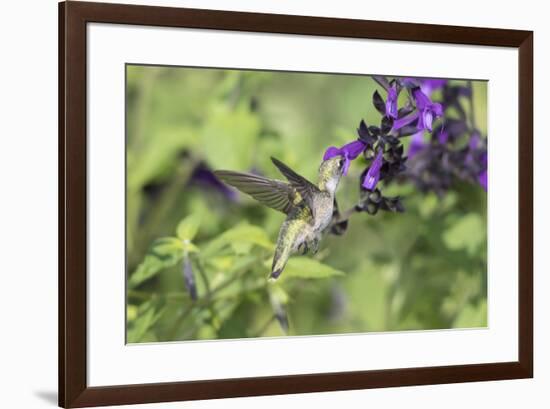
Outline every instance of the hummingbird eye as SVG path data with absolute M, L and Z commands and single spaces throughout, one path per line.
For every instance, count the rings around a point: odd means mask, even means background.
M 339 168 L 342 168 L 344 166 L 345 160 L 344 158 L 341 158 L 338 163 Z

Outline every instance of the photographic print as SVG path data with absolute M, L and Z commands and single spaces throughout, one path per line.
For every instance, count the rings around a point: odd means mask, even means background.
M 533 31 L 381 21 L 72 1 L 59 3 L 58 334 L 59 406 L 84 407 L 532 378 L 533 372 Z
M 487 327 L 487 81 L 482 80 L 250 70 L 126 64 L 126 339 L 130 343 L 348 334 L 376 332 L 465 329 Z

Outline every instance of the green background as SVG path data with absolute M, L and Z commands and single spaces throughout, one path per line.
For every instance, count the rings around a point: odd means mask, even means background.
M 269 157 L 275 156 L 307 178 L 316 182 L 316 173 L 327 146 L 339 146 L 356 138 L 355 130 L 363 117 L 368 124 L 379 124 L 380 116 L 371 105 L 372 94 L 377 88 L 384 98 L 386 93 L 368 76 L 339 75 L 140 66 L 127 65 L 127 338 L 128 342 L 151 342 L 176 340 L 230 338 L 474 327 L 487 326 L 486 225 L 487 194 L 478 186 L 459 182 L 443 197 L 418 192 L 411 183 L 384 187 L 384 194 L 403 194 L 406 213 L 354 214 L 344 236 L 326 236 L 317 255 L 293 258 L 277 283 L 267 283 L 273 248 L 284 214 L 265 208 L 242 193 L 233 201 L 215 189 L 209 189 L 191 182 L 192 171 L 200 162 L 212 169 L 253 170 L 281 180 Z M 367 163 L 358 157 L 340 184 L 337 196 L 341 210 L 353 206 L 358 198 L 359 175 Z M 477 81 L 473 83 L 476 122 L 482 133 L 486 134 L 487 82 Z M 182 260 L 184 249 L 191 259 L 200 298 L 192 302 L 183 283 Z M 286 333 L 274 316 L 275 312 L 288 316 L 289 327 Z M 184 245 L 181 239 L 190 239 L 192 244 Z

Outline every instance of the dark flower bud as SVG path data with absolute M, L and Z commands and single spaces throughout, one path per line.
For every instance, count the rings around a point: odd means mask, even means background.
M 381 129 L 375 126 L 372 125 L 368 127 L 369 133 L 374 136 L 377 137 L 381 134 Z
M 387 91 L 391 86 L 390 82 L 388 81 L 386 77 L 382 76 L 373 76 L 372 78 L 381 86 Z
M 404 152 L 404 148 L 403 145 L 400 145 L 396 147 L 392 147 L 391 151 L 390 149 L 391 156 L 391 160 L 394 161 L 398 159 L 401 159 Z
M 340 221 L 339 220 L 341 216 L 338 205 L 336 199 L 334 200 L 332 220 L 337 222 L 332 224 L 331 228 L 330 229 L 330 233 L 336 235 L 343 235 L 347 229 L 348 225 L 348 219 Z
M 367 146 L 371 146 L 376 142 L 376 138 L 370 133 L 369 129 L 363 119 L 361 121 L 357 130 L 357 133 L 360 140 L 364 142 Z
M 385 115 L 386 115 L 386 104 L 385 102 L 378 92 L 379 91 L 375 91 L 373 95 L 373 104 L 374 106 L 380 114 Z
M 385 135 L 389 133 L 392 129 L 394 121 L 393 118 L 392 118 L 388 116 L 384 116 L 382 119 L 381 124 L 381 133 Z
M 345 221 L 338 222 L 332 225 L 329 233 L 339 236 L 343 235 L 347 229 L 348 225 L 348 220 L 343 220 Z
M 408 104 L 407 105 L 403 107 L 398 110 L 398 118 L 402 118 L 410 114 L 414 111 L 414 107 L 412 105 Z
M 401 202 L 401 201 L 400 197 L 384 197 L 380 204 L 380 209 L 387 211 L 396 212 L 404 212 L 404 208 Z
M 417 123 L 419 121 L 414 121 L 414 122 L 401 128 L 397 131 L 398 136 L 400 137 L 404 137 L 412 135 L 417 133 L 418 132 Z
M 392 135 L 385 135 L 380 137 L 380 141 L 385 145 L 387 144 L 392 145 L 394 146 L 399 144 L 400 142 L 398 138 Z
M 188 256 L 184 254 L 183 263 L 183 275 L 184 281 L 186 288 L 190 295 L 192 300 L 196 301 L 198 297 L 194 273 L 192 269 L 192 265 L 190 260 Z
M 363 155 L 366 160 L 370 160 L 374 159 L 375 155 L 375 153 L 373 149 L 371 148 L 367 148 L 363 153 Z
M 375 203 L 379 203 L 382 197 L 381 193 L 379 189 L 375 189 L 375 190 L 371 192 L 367 191 L 366 195 L 367 195 L 369 201 Z
M 364 209 L 367 213 L 371 215 L 375 215 L 378 212 L 379 208 L 379 204 L 374 203 L 372 202 L 368 202 L 365 207 Z

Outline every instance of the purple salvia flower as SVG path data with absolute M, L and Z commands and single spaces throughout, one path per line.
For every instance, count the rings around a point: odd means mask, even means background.
M 421 151 L 426 147 L 426 144 L 423 137 L 424 135 L 424 131 L 422 130 L 412 135 L 407 155 L 409 159 L 413 157 Z
M 475 130 L 471 135 L 468 145 L 469 150 L 464 160 L 465 164 L 469 164 L 475 161 L 475 151 L 480 147 L 481 141 L 479 133 Z
M 344 157 L 345 161 L 343 169 L 343 175 L 346 175 L 352 160 L 356 158 L 363 152 L 367 145 L 363 141 L 359 140 L 355 140 L 339 148 L 332 146 L 327 149 L 323 157 L 324 161 L 336 156 L 340 156 Z
M 406 77 L 402 79 L 401 80 L 402 85 L 409 88 L 413 88 L 419 86 L 419 81 L 414 78 L 408 77 Z
M 236 190 L 229 188 L 217 178 L 211 170 L 203 164 L 199 164 L 194 170 L 190 180 L 190 184 L 197 184 L 202 185 L 217 191 L 223 194 L 228 200 L 234 201 L 238 199 L 238 194 Z
M 479 133 L 474 131 L 471 136 L 470 140 L 469 141 L 469 146 L 470 150 L 474 150 L 478 148 L 480 144 L 481 141 Z
M 483 170 L 478 176 L 478 181 L 479 183 L 486 192 L 488 188 L 487 171 L 487 170 Z
M 488 165 L 488 156 L 487 152 L 484 152 L 481 157 L 481 162 L 482 166 L 486 169 Z
M 471 164 L 478 158 L 481 170 L 477 175 L 477 179 L 479 183 L 486 192 L 487 190 L 487 171 L 488 157 L 486 151 L 480 151 L 480 149 L 483 149 L 482 144 L 481 137 L 478 131 L 474 131 L 471 135 L 468 145 L 469 151 L 464 159 L 465 165 Z M 482 154 L 479 157 L 479 152 Z
M 421 91 L 427 96 L 431 96 L 433 91 L 446 85 L 448 80 L 442 79 L 432 79 L 428 78 L 424 79 L 420 78 L 409 78 L 411 77 L 402 79 L 402 84 L 407 87 L 410 88 L 420 87 Z
M 366 189 L 372 191 L 376 186 L 379 180 L 380 176 L 380 171 L 383 164 L 383 150 L 379 148 L 377 155 L 371 164 L 371 165 L 365 176 L 362 186 Z
M 432 102 L 427 95 L 423 93 L 420 88 L 416 88 L 413 92 L 413 96 L 415 100 L 418 113 L 418 124 L 417 126 L 419 130 L 428 129 L 426 130 L 432 131 L 432 125 L 434 117 L 436 118 L 442 116 L 443 112 L 443 108 L 441 104 Z
M 420 81 L 421 85 L 420 84 L 421 91 L 426 95 L 430 97 L 433 91 L 446 85 L 447 84 L 447 80 L 443 79 L 425 79 Z
M 438 134 L 438 139 L 439 143 L 443 145 L 447 143 L 448 141 L 449 136 L 448 132 L 444 129 L 441 129 L 439 133 Z
M 415 100 L 417 109 L 412 113 L 401 118 L 395 119 L 392 127 L 392 131 L 396 131 L 418 119 L 417 128 L 420 130 L 427 130 L 432 131 L 432 125 L 434 119 L 443 115 L 443 108 L 441 104 L 432 102 L 426 94 L 422 92 L 421 88 L 416 87 L 413 91 L 413 96 Z
M 478 181 L 485 191 L 487 191 L 488 187 L 487 172 L 488 161 L 488 157 L 487 152 L 484 152 L 482 156 L 481 157 L 481 163 L 483 167 L 483 170 L 479 173 L 478 177 Z
M 414 112 L 401 118 L 395 119 L 393 123 L 392 130 L 392 131 L 396 131 L 411 123 L 417 119 L 418 117 L 418 112 Z
M 397 89 L 395 84 L 389 88 L 386 103 L 386 116 L 393 118 L 394 120 L 398 118 L 398 109 L 397 105 L 398 95 Z

